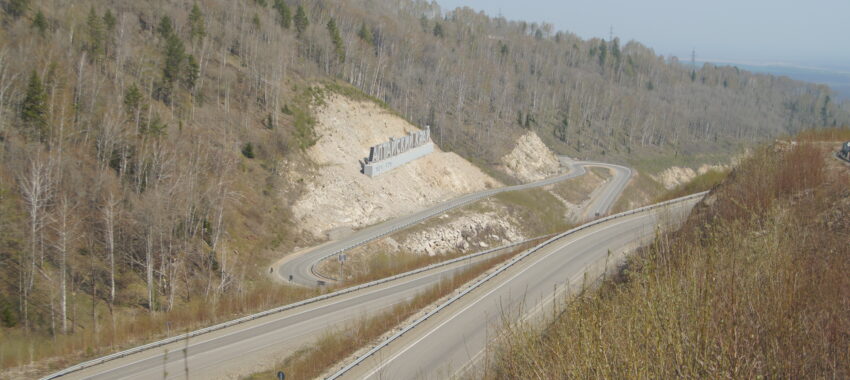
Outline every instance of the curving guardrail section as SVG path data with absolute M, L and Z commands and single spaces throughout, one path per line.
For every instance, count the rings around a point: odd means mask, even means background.
M 354 240 L 343 246 L 328 247 L 326 251 L 311 259 L 309 271 L 314 278 L 309 281 L 313 283 L 327 278 L 317 272 L 316 266 L 325 260 L 354 248 L 404 229 L 445 212 L 500 193 L 527 189 L 545 186 L 569 179 L 578 177 L 586 173 L 585 166 L 605 167 L 611 169 L 620 169 L 627 173 L 626 180 L 618 190 L 615 196 L 611 197 L 610 204 L 601 211 L 607 212 L 628 182 L 627 179 L 632 177 L 632 170 L 628 167 L 612 164 L 588 161 L 576 161 L 566 164 L 572 168 L 577 169 L 564 174 L 534 182 L 483 191 L 466 195 L 447 202 L 440 206 L 413 215 L 403 222 L 388 228 L 382 225 L 374 226 L 375 232 L 358 240 Z M 282 266 L 278 271 L 278 275 L 282 277 L 287 273 L 293 273 L 292 269 L 287 270 Z M 289 262 L 283 266 L 297 265 L 296 262 Z
M 328 247 L 326 251 L 311 259 L 310 268 L 310 273 L 314 278 L 311 283 L 324 277 L 317 274 L 315 267 L 322 261 L 356 247 L 386 236 L 453 209 L 464 206 L 475 201 L 489 197 L 500 193 L 527 189 L 549 185 L 568 179 L 577 177 L 587 173 L 583 165 L 592 166 L 598 163 L 590 162 L 576 162 L 569 166 L 579 169 L 567 173 L 535 182 L 492 189 L 466 195 L 444 203 L 440 206 L 412 215 L 400 224 L 391 226 L 379 225 L 367 229 L 374 229 L 374 233 L 369 234 L 361 239 L 355 240 L 343 246 Z M 292 270 L 287 270 L 282 267 L 276 272 L 282 277 L 287 273 L 292 273 Z M 296 262 L 289 262 L 283 266 L 296 265 Z
M 337 379 L 347 372 L 361 363 L 371 356 L 423 322 L 430 318 L 456 301 L 533 253 L 563 238 L 575 233 L 611 220 L 681 202 L 704 197 L 709 192 L 706 191 L 643 207 L 598 219 L 557 235 L 534 247 L 513 258 L 488 275 L 480 279 L 470 286 L 413 322 L 371 349 L 326 379 L 330 380 Z
M 539 239 L 543 237 L 532 238 L 452 259 L 407 272 L 336 291 L 301 301 L 289 304 L 186 333 L 146 344 L 77 364 L 46 376 L 40 379 L 45 380 L 54 379 L 78 371 L 131 355 L 185 340 L 261 318 L 356 291 L 382 284 L 427 271 L 502 250 L 515 247 Z M 591 162 L 575 162 L 579 170 L 531 183 L 490 190 L 468 195 L 446 203 L 443 207 L 439 207 L 402 224 L 385 231 L 378 235 L 368 237 L 354 242 L 323 256 L 312 264 L 311 272 L 317 263 L 339 253 L 408 227 L 426 219 L 483 198 L 507 191 L 512 191 L 548 185 L 584 174 L 586 171 L 582 165 L 592 166 L 598 164 Z M 612 218 L 607 216 L 584 226 L 588 226 Z
M 389 282 L 466 260 L 475 258 L 502 250 L 522 245 L 541 238 L 535 237 L 479 252 L 436 263 L 410 271 L 322 295 L 301 301 L 271 309 L 190 332 L 143 345 L 91 360 L 72 366 L 55 373 L 45 376 L 40 380 L 47 380 L 56 378 L 117 359 L 188 339 L 257 319 L 342 295 Z

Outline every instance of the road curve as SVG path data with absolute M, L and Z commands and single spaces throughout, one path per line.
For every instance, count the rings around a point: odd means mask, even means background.
M 586 174 L 586 167 L 596 166 L 611 169 L 614 174 L 609 184 L 605 186 L 589 207 L 593 211 L 588 215 L 604 215 L 609 211 L 631 177 L 631 169 L 622 166 L 595 162 L 573 161 L 561 157 L 561 164 L 570 168 L 568 173 L 530 183 L 486 190 L 462 196 L 433 206 L 413 214 L 389 220 L 360 230 L 342 239 L 326 243 L 288 258 L 281 262 L 274 270 L 282 280 L 305 286 L 316 286 L 321 281 L 330 281 L 328 279 L 317 276 L 314 269 L 317 264 L 325 259 L 389 234 L 409 227 L 415 224 L 453 209 L 499 193 L 541 187 Z
M 612 253 L 615 258 L 626 249 L 647 242 L 655 236 L 656 230 L 661 225 L 676 224 L 684 219 L 698 199 L 692 199 L 665 207 L 616 218 L 566 236 L 532 254 L 444 308 L 342 375 L 346 379 L 425 379 L 458 377 L 465 374 L 481 358 L 503 316 L 528 318 L 541 311 L 555 298 L 556 289 L 580 288 L 585 279 L 585 274 L 589 269 L 592 276 L 601 273 L 610 263 Z
M 191 377 L 210 378 L 228 378 L 250 373 L 252 369 L 270 366 L 275 361 L 310 343 L 330 328 L 340 326 L 359 317 L 381 311 L 408 299 L 442 279 L 455 273 L 471 264 L 492 256 L 488 254 L 441 267 L 305 305 L 211 332 L 202 334 L 186 340 L 159 346 L 94 365 L 67 374 L 62 378 L 113 379 L 184 378 L 187 369 Z M 541 186 L 583 174 L 590 163 L 581 163 L 568 174 L 528 185 Z M 609 182 L 604 188 L 612 188 L 617 182 Z M 525 189 L 534 186 L 522 185 Z
M 150 349 L 76 371 L 61 377 L 63 379 L 184 379 L 188 368 L 189 377 L 206 379 L 235 378 L 254 372 L 258 369 L 268 367 L 308 344 L 313 342 L 330 328 L 339 327 L 360 317 L 383 311 L 420 293 L 441 280 L 475 263 L 493 257 L 488 254 L 430 270 L 292 309 L 174 343 Z M 52 375 L 46 378 L 56 378 Z

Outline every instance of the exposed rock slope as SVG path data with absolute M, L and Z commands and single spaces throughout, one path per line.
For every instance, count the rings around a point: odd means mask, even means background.
M 529 132 L 519 138 L 517 144 L 513 150 L 502 158 L 502 162 L 501 169 L 507 174 L 524 182 L 530 182 L 540 180 L 557 174 L 560 169 L 560 164 L 558 159 L 554 153 L 545 145 L 536 133 Z
M 355 101 L 339 95 L 329 95 L 324 106 L 316 110 L 318 142 L 305 153 L 320 167 L 306 178 L 306 192 L 293 205 L 293 212 L 303 231 L 320 236 L 331 230 L 343 227 L 359 228 L 391 218 L 411 213 L 437 203 L 463 194 L 501 185 L 498 181 L 485 174 L 479 169 L 456 154 L 443 152 L 436 148 L 434 153 L 371 179 L 360 173 L 360 160 L 367 156 L 369 148 L 392 137 L 399 137 L 417 129 L 413 125 L 370 102 Z

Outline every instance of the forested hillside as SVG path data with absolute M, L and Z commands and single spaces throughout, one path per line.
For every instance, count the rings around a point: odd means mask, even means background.
M 2 368 L 59 355 L 87 355 L 248 311 L 285 299 L 279 287 L 270 288 L 260 275 L 272 254 L 310 243 L 313 237 L 295 235 L 289 226 L 290 204 L 302 189 L 301 180 L 287 174 L 313 165 L 301 152 L 316 142 L 312 106 L 321 105 L 329 90 L 354 98 L 376 100 L 418 125 L 431 125 L 435 142 L 445 151 L 454 151 L 490 170 L 528 128 L 536 131 L 554 150 L 571 155 L 620 158 L 646 151 L 688 153 L 718 149 L 812 126 L 848 123 L 847 107 L 834 103 L 826 87 L 708 65 L 697 70 L 662 58 L 638 42 L 582 40 L 552 27 L 489 17 L 464 9 L 444 13 L 432 2 L 400 0 L 303 1 L 285 0 L 77 0 L 73 1 L 3 0 L 0 29 L 0 328 Z

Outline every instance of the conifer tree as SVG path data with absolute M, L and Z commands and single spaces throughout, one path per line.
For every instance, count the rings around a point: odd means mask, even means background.
M 40 9 L 36 14 L 33 20 L 32 25 L 38 32 L 41 37 L 45 37 L 48 29 L 48 22 L 45 16 Z
M 167 16 L 163 16 L 161 19 L 159 24 L 157 28 L 157 32 L 159 33 L 162 38 L 167 40 L 173 33 L 173 28 L 171 19 Z
M 365 42 L 371 45 L 373 44 L 373 40 L 374 38 L 371 29 L 366 26 L 365 22 L 361 24 L 361 27 L 358 32 L 358 37 L 359 37 Z
M 279 18 L 279 22 L 281 26 L 285 29 L 289 29 L 292 22 L 292 17 L 291 10 L 287 4 L 282 0 L 275 0 L 274 8 L 277 10 Z
M 46 100 L 47 96 L 41 80 L 36 72 L 33 70 L 30 77 L 27 88 L 26 95 L 21 106 L 21 119 L 25 128 L 25 133 L 31 137 L 44 141 L 47 135 L 48 119 L 48 114 Z
M 96 59 L 105 53 L 105 31 L 102 18 L 97 15 L 93 6 L 90 9 L 87 21 L 88 45 L 88 52 Z
M 599 46 L 598 54 L 599 64 L 602 66 L 604 66 L 606 62 L 607 54 L 607 45 L 604 39 L 603 39 Z
M 141 105 L 142 96 L 141 92 L 134 82 L 133 84 L 125 90 L 124 98 L 123 101 L 126 113 L 132 118 L 135 117 L 137 111 L 140 109 Z
M 437 22 L 434 27 L 433 30 L 433 34 L 438 37 L 441 38 L 444 36 L 444 32 L 441 23 Z
M 103 17 L 103 23 L 105 27 L 107 32 L 113 32 L 117 24 L 117 21 L 115 17 L 112 13 L 111 10 L 107 9 L 104 14 Z
M 309 25 L 309 21 L 303 6 L 299 5 L 297 8 L 296 13 L 294 19 L 295 26 L 298 38 L 301 38 L 303 34 L 306 30 Z
M 621 62 L 621 51 L 619 45 L 619 38 L 614 38 L 612 41 L 611 53 L 615 61 L 615 65 L 619 67 L 619 66 Z
M 196 2 L 193 6 L 189 16 L 190 38 L 192 41 L 201 40 L 206 34 L 204 19 L 203 15 L 197 3 Z
M 165 58 L 163 66 L 163 77 L 162 82 L 158 90 L 158 98 L 170 104 L 174 88 L 174 84 L 181 80 L 181 74 L 183 73 L 184 63 L 186 58 L 184 44 L 176 34 L 170 34 L 166 40 L 165 49 Z
M 190 90 L 194 89 L 195 85 L 199 76 L 199 65 L 197 61 L 193 55 L 188 55 L 186 58 L 186 64 L 185 73 L 183 77 L 183 82 L 185 87 Z
M 327 24 L 327 28 L 331 37 L 332 42 L 334 46 L 334 50 L 337 57 L 340 63 L 345 62 L 346 55 L 344 45 L 338 28 L 335 22 L 335 18 L 330 18 Z

